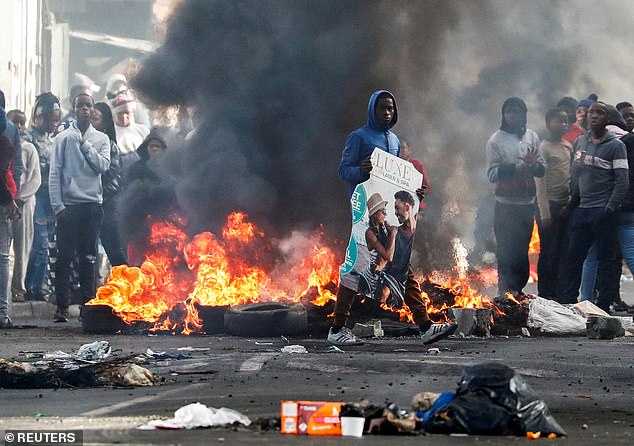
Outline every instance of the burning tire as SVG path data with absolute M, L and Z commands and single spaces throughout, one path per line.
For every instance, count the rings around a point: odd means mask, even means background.
M 81 321 L 82 329 L 84 333 L 101 334 L 112 334 L 130 327 L 113 312 L 111 307 L 103 305 L 85 305 L 82 310 Z
M 204 306 L 197 303 L 195 305 L 198 312 L 199 316 L 203 323 L 203 331 L 207 334 L 217 334 L 225 332 L 224 323 L 224 317 L 229 306 Z
M 258 303 L 234 306 L 228 309 L 224 317 L 225 330 L 230 334 L 240 336 L 267 337 L 285 335 L 300 335 L 306 333 L 308 326 L 306 308 L 301 304 L 290 305 L 279 303 Z

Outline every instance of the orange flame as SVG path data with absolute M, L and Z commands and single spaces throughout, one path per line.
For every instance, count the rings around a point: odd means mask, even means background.
M 219 237 L 209 232 L 200 233 L 191 238 L 185 232 L 186 221 L 177 218 L 169 222 L 150 222 L 149 245 L 145 260 L 140 267 L 118 266 L 113 268 L 106 284 L 98 289 L 96 296 L 87 305 L 108 305 L 127 324 L 143 321 L 153 324 L 152 330 L 163 330 L 188 334 L 202 331 L 203 323 L 198 314 L 198 306 L 227 306 L 264 301 L 299 302 L 302 298 L 317 306 L 323 306 L 337 298 L 333 293 L 338 283 L 338 263 L 334 252 L 325 245 L 323 232 L 299 236 L 276 242 L 276 248 L 287 261 L 281 261 L 272 254 L 274 250 L 266 239 L 265 234 L 248 220 L 246 214 L 236 212 L 229 215 Z M 472 283 L 488 286 L 496 280 L 495 269 L 481 271 L 469 277 L 435 272 L 428 279 L 444 288 L 453 295 L 453 302 L 435 304 L 425 292 L 423 297 L 427 304 L 427 311 L 435 322 L 446 321 L 448 308 L 479 308 L 492 307 L 499 315 L 504 315 L 487 296 L 478 292 Z M 413 315 L 407 305 L 399 310 L 383 304 L 380 308 L 398 313 L 401 321 L 414 323 Z
M 538 228 L 536 221 L 534 219 L 534 223 L 531 238 L 529 245 L 529 254 L 539 254 L 540 250 L 540 240 Z
M 251 264 L 265 256 L 270 249 L 265 242 L 263 233 L 252 223 L 246 221 L 246 214 L 236 212 L 229 215 L 222 231 L 222 240 L 209 232 L 199 233 L 190 240 L 184 230 L 185 223 L 181 218 L 171 222 L 156 222 L 151 224 L 148 253 L 141 267 L 118 266 L 113 268 L 106 284 L 99 289 L 88 305 L 108 305 L 126 323 L 131 324 L 137 321 L 146 321 L 154 324 L 153 330 L 180 330 L 184 334 L 200 332 L 203 325 L 195 305 L 210 306 L 225 306 L 264 301 L 276 301 L 280 300 L 296 302 L 310 293 L 315 305 L 323 305 L 337 297 L 325 286 L 338 283 L 338 265 L 334 254 L 327 246 L 321 246 L 323 234 L 314 235 L 309 241 L 312 245 L 298 263 L 278 266 L 277 276 L 294 278 L 283 286 L 276 284 L 265 268 Z M 182 315 L 175 314 L 176 307 L 183 311 Z
M 247 243 L 254 239 L 256 236 L 263 237 L 264 233 L 259 231 L 254 224 L 245 222 L 247 215 L 239 212 L 234 212 L 228 216 L 227 222 L 222 231 L 222 235 L 225 240 L 235 239 L 240 242 Z
M 413 316 L 413 314 L 409 308 L 404 304 L 402 308 L 397 308 L 389 306 L 385 303 L 381 303 L 380 308 L 384 310 L 398 313 L 400 322 L 404 322 L 414 324 L 415 322 Z M 427 296 L 423 292 L 424 297 Z
M 530 267 L 529 272 L 531 281 L 534 283 L 538 282 L 537 264 L 536 262 L 540 252 L 540 240 L 537 223 L 534 221 L 533 229 L 530 242 L 529 243 L 529 253 Z
M 482 294 L 476 289 L 472 287 L 472 283 L 476 282 L 483 283 L 486 287 L 497 280 L 497 273 L 493 268 L 467 277 L 459 277 L 457 270 L 452 274 L 441 273 L 436 271 L 425 277 L 417 277 L 418 281 L 428 280 L 437 286 L 449 292 L 454 296 L 454 300 L 452 304 L 433 302 L 428 294 L 422 291 L 422 296 L 426 306 L 427 312 L 431 319 L 437 323 L 450 321 L 446 311 L 450 308 L 491 308 L 500 315 L 505 315 L 495 305 L 493 301 L 487 296 Z M 405 305 L 400 309 L 392 308 L 385 304 L 381 304 L 382 309 L 399 313 L 401 322 L 414 323 L 413 315 L 410 309 Z

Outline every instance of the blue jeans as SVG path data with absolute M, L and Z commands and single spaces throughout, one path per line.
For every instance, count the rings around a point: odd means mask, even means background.
M 622 252 L 623 258 L 633 275 L 634 273 L 634 212 L 620 212 L 618 221 L 617 232 Z
M 11 241 L 12 232 L 11 227 L 11 221 L 8 217 L 8 205 L 0 205 L 0 321 L 9 316 L 9 252 Z
M 597 245 L 595 242 L 591 247 L 583 264 L 581 284 L 579 300 L 582 301 L 589 300 L 593 300 L 593 295 L 595 287 L 598 269 L 598 254 Z
M 42 195 L 36 195 L 36 202 L 34 214 L 34 235 L 33 242 L 28 262 L 25 280 L 25 284 L 27 291 L 36 292 L 40 292 L 44 290 L 47 276 L 49 259 L 49 244 L 54 240 L 55 230 L 54 214 L 50 204 L 50 200 Z

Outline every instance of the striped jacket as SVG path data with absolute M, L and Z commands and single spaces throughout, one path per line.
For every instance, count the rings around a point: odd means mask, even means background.
M 572 184 L 573 206 L 578 203 L 580 208 L 607 208 L 613 211 L 617 209 L 625 197 L 629 186 L 627 153 L 624 143 L 613 133 L 608 131 L 599 141 L 593 141 L 589 132 L 584 133 L 575 141 L 574 148 L 575 155 L 572 170 Z

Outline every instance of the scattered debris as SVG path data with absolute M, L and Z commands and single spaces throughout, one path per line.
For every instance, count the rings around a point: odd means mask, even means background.
M 163 420 L 152 420 L 145 424 L 137 428 L 141 430 L 166 429 L 191 429 L 195 428 L 219 426 L 231 425 L 237 423 L 247 426 L 251 425 L 251 420 L 244 415 L 232 409 L 224 408 L 217 409 L 200 403 L 193 403 L 182 407 L 175 411 L 174 418 Z
M 141 366 L 135 367 L 137 362 L 141 362 L 148 359 L 134 355 L 122 358 L 114 358 L 97 361 L 90 361 L 74 356 L 39 361 L 35 363 L 16 362 L 0 359 L 0 388 L 20 388 L 24 389 L 47 388 L 74 387 L 121 386 L 151 385 L 159 380 L 150 372 Z
M 182 354 L 184 353 L 173 354 L 165 352 L 155 352 L 148 348 L 145 353 L 145 355 L 153 359 L 159 360 L 176 359 L 174 360 L 188 359 L 192 358 L 190 354 Z
M 58 350 L 51 353 L 46 353 L 41 357 L 44 359 L 57 359 L 72 358 L 73 355 L 65 352 L 61 351 Z M 26 357 L 29 358 L 29 356 Z
M 195 370 L 183 369 L 181 370 L 171 370 L 170 373 L 172 375 L 209 375 L 218 373 L 218 371 L 216 370 L 207 369 L 201 370 Z
M 328 352 L 333 352 L 342 353 L 346 353 L 335 345 L 330 345 L 328 348 Z
M 44 352 L 42 351 L 20 351 L 18 355 L 23 356 L 27 359 L 32 359 L 43 358 L 44 356 Z
M 440 354 L 440 349 L 438 348 L 429 348 L 427 351 L 428 354 Z
M 163 358 L 167 356 L 174 357 L 163 352 L 158 354 L 149 349 L 143 355 L 131 355 L 124 357 L 111 357 L 111 344 L 107 341 L 97 341 L 80 346 L 76 353 L 72 354 L 60 351 L 49 353 L 38 352 L 38 355 L 30 355 L 34 352 L 21 352 L 27 359 L 36 359 L 36 362 L 23 362 L 0 359 L 0 388 L 50 388 L 73 387 L 120 386 L 128 387 L 135 386 L 149 386 L 159 381 L 158 377 L 154 375 L 147 369 L 139 365 L 151 359 Z

